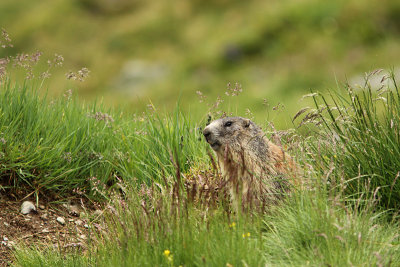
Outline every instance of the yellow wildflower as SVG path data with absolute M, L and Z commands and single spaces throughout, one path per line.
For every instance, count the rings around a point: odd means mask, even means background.
M 164 254 L 163 252 L 164 256 L 169 257 L 170 253 L 171 253 L 170 250 L 164 250 Z
M 173 264 L 173 255 L 172 255 L 170 250 L 164 250 L 163 254 L 170 263 Z
M 235 222 L 231 222 L 233 223 L 229 224 L 230 229 L 231 228 L 235 228 L 236 224 Z
M 242 235 L 243 238 L 250 237 L 250 233 L 248 232 L 243 234 Z

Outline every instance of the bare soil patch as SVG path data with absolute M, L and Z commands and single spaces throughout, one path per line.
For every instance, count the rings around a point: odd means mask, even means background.
M 72 212 L 68 205 L 54 202 L 54 199 L 40 199 L 39 206 L 36 211 L 26 215 L 20 214 L 21 205 L 23 201 L 28 200 L 36 204 L 34 199 L 23 199 L 26 195 L 19 197 L 11 193 L 0 191 L 0 266 L 9 266 L 13 260 L 13 251 L 16 246 L 23 244 L 30 246 L 35 245 L 50 245 L 62 251 L 67 251 L 72 248 L 76 249 L 85 250 L 87 240 L 90 238 L 90 228 L 87 213 L 93 213 L 94 209 L 93 204 L 90 208 L 80 200 L 81 204 L 75 205 L 79 207 L 79 213 Z M 56 220 L 61 216 L 65 221 L 64 226 Z

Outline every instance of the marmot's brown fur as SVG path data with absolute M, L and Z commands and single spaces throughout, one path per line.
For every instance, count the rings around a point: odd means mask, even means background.
M 283 192 L 288 191 L 291 183 L 293 183 L 296 171 L 296 165 L 292 158 L 278 146 L 274 144 L 268 139 L 260 128 L 250 120 L 242 117 L 225 117 L 212 122 L 204 129 L 203 133 L 207 141 L 216 153 L 224 178 L 230 181 L 239 181 L 241 185 L 242 198 L 246 198 L 246 194 L 250 194 L 255 195 L 258 200 L 267 201 L 274 200 Z M 234 199 L 239 191 L 238 187 L 231 183 L 231 195 Z

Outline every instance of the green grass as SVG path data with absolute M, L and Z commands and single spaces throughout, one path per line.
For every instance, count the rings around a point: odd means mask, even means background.
M 169 264 L 176 266 L 182 265 L 189 266 L 224 266 L 228 263 L 237 266 L 246 263 L 251 266 L 263 266 L 263 246 L 260 229 L 260 219 L 254 218 L 249 220 L 244 217 L 228 217 L 222 208 L 208 211 L 198 209 L 185 199 L 174 205 L 172 199 L 155 193 L 143 209 L 142 198 L 131 195 L 126 204 L 125 208 L 118 207 L 109 224 L 112 230 L 106 235 L 104 244 L 96 248 L 100 251 L 94 257 L 96 265 L 107 266 L 116 266 L 121 263 L 126 266 L 138 265 L 145 266 L 165 266 Z M 172 258 L 166 257 L 165 250 L 170 250 Z M 110 245 L 116 242 L 119 244 L 118 248 L 114 248 Z
M 328 192 L 321 190 L 314 192 L 299 192 L 280 206 L 271 210 L 264 218 L 257 216 L 250 217 L 246 214 L 228 217 L 222 208 L 207 210 L 199 210 L 195 206 L 171 205 L 170 200 L 157 194 L 143 206 L 143 196 L 138 197 L 137 191 L 132 191 L 127 201 L 118 199 L 108 219 L 108 231 L 96 240 L 84 257 L 80 252 L 65 253 L 49 248 L 16 250 L 17 266 L 73 266 L 230 266 L 299 266 L 355 266 L 376 265 L 389 266 L 400 260 L 400 244 L 398 224 L 388 223 L 384 214 L 365 209 L 360 210 L 347 208 L 342 200 L 328 197 Z M 164 255 L 166 250 L 170 251 L 169 256 Z
M 314 96 L 316 110 L 312 111 L 316 115 L 314 123 L 322 123 L 322 127 L 317 128 L 316 136 L 313 149 L 314 153 L 318 155 L 315 159 L 315 167 L 322 171 L 332 168 L 336 169 L 328 179 L 334 184 L 344 184 L 346 194 L 357 198 L 363 194 L 374 194 L 379 201 L 379 205 L 383 210 L 390 209 L 397 214 L 400 201 L 400 184 L 398 180 L 400 161 L 400 131 L 399 115 L 400 109 L 400 94 L 396 79 L 392 73 L 381 82 L 380 90 L 372 89 L 368 79 L 362 88 L 355 88 L 348 85 L 345 86 L 345 93 L 333 92 L 328 96 Z M 373 77 L 377 73 L 371 73 L 368 78 Z M 369 187 L 366 193 L 364 187 Z
M 343 196 L 335 195 L 330 198 L 327 192 L 319 188 L 317 192 L 296 195 L 285 205 L 281 207 L 274 213 L 265 217 L 265 225 L 268 230 L 263 235 L 265 250 L 265 256 L 269 263 L 274 266 L 386 266 L 396 265 L 400 258 L 400 244 L 398 224 L 388 223 L 385 213 L 374 212 L 373 209 L 346 206 Z M 372 199 L 363 199 L 370 203 Z
M 137 117 L 123 115 L 122 112 L 114 112 L 104 109 L 101 104 L 83 105 L 68 96 L 51 100 L 45 97 L 41 97 L 35 85 L 3 83 L 0 87 L 0 138 L 2 185 L 6 187 L 17 188 L 22 185 L 28 186 L 28 190 L 37 194 L 52 191 L 62 195 L 71 194 L 73 189 L 77 187 L 92 196 L 100 191 L 94 189 L 92 177 L 96 177 L 103 185 L 112 185 L 120 175 L 127 181 L 134 180 L 139 184 L 144 182 L 149 183 L 163 174 L 168 178 L 176 172 L 170 158 L 178 152 L 181 169 L 186 172 L 193 162 L 201 162 L 205 147 L 198 145 L 199 134 L 194 124 L 189 122 L 177 108 L 174 114 L 164 116 L 156 113 L 150 113 Z
M 98 199 L 100 193 L 104 204 L 106 231 L 94 233 L 85 252 L 58 250 L 47 246 L 19 247 L 15 252 L 15 266 L 266 266 L 363 266 L 367 265 L 394 266 L 400 261 L 400 246 L 398 217 L 396 213 L 398 193 L 396 175 L 398 167 L 398 127 L 399 95 L 394 76 L 380 92 L 374 92 L 367 84 L 357 91 L 347 87 L 347 95 L 337 91 L 329 96 L 315 96 L 316 109 L 299 115 L 296 120 L 302 121 L 306 129 L 292 130 L 282 140 L 305 171 L 306 189 L 296 190 L 278 205 L 269 207 L 264 215 L 254 211 L 234 213 L 228 206 L 229 197 L 221 193 L 206 196 L 202 185 L 205 177 L 218 178 L 211 169 L 205 141 L 201 139 L 199 127 L 206 122 L 194 123 L 189 114 L 183 114 L 178 107 L 172 114 L 151 110 L 145 114 L 132 116 L 121 111 L 106 110 L 99 104 L 83 105 L 76 99 L 68 96 L 56 99 L 42 97 L 32 84 L 3 84 L 0 93 L 0 112 L 2 185 L 11 190 L 26 188 L 40 198 L 43 193 L 60 192 L 67 196 L 77 187 L 85 188 L 89 199 Z M 198 190 L 193 192 L 183 185 L 187 178 L 194 178 Z M 102 188 L 90 177 L 97 177 L 108 189 Z M 381 92 L 386 100 L 376 99 Z

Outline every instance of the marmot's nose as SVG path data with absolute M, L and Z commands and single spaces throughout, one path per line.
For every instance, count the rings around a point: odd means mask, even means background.
M 208 142 L 208 140 L 211 134 L 211 131 L 210 130 L 206 128 L 203 132 L 203 134 L 205 137 Z

